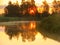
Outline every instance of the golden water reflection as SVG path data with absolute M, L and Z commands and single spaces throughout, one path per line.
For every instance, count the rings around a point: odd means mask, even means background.
M 40 32 L 37 32 L 36 26 L 37 26 L 37 23 L 36 22 L 22 23 L 22 24 L 18 24 L 18 25 L 9 25 L 9 26 L 6 25 L 6 26 L 0 26 L 0 43 L 1 45 L 20 45 L 21 44 L 21 45 L 60 45 L 60 43 L 54 40 L 48 38 L 46 40 L 43 39 L 43 35 Z M 25 41 L 24 43 L 23 41 Z M 10 39 L 9 38 L 10 37 Z M 19 39 L 17 40 L 17 39 Z M 11 36 L 12 36 L 12 37 Z M 17 37 L 17 38 L 16 37 Z M 11 39 L 11 40 L 10 39 Z M 23 41 L 22 41 L 23 40 Z M 31 41 L 31 42 L 30 42 Z
M 18 39 L 20 34 L 22 37 L 22 41 L 26 41 L 26 40 L 30 41 L 34 41 L 35 39 L 35 35 L 37 34 L 36 27 L 36 22 L 32 21 L 34 22 L 24 23 L 23 23 L 15 25 L 9 26 L 5 26 L 6 28 L 5 29 L 5 33 L 10 36 L 9 37 L 11 40 L 14 36 L 15 37 Z
M 9 40 L 8 35 L 5 34 L 5 32 L 0 32 L 0 44 L 3 45 L 60 45 L 60 43 L 51 39 L 47 38 L 47 40 L 44 40 L 42 35 L 39 33 L 37 33 L 35 41 L 31 42 L 25 41 L 27 42 L 22 42 L 22 37 L 19 36 L 19 40 L 15 39 L 17 38 L 12 38 L 12 40 Z

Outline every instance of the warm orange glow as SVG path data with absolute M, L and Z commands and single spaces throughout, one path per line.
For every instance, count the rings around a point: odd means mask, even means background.
M 34 15 L 35 14 L 37 10 L 36 7 L 32 6 L 34 7 L 30 7 L 29 10 L 28 8 L 29 14 Z
M 51 6 L 49 9 L 49 13 L 52 14 L 53 12 L 53 8 Z
M 36 27 L 36 22 L 31 22 L 30 25 L 30 29 L 35 29 Z
M 36 26 L 36 22 L 31 22 L 28 24 L 22 24 L 20 28 L 21 29 L 26 30 L 30 30 L 34 29 L 35 31 Z
M 34 14 L 35 13 L 34 10 L 30 10 L 29 12 L 30 14 Z
M 43 12 L 45 8 L 43 7 L 44 5 L 43 6 L 43 1 L 45 1 L 46 0 L 43 0 L 39 0 L 41 1 L 37 0 L 37 1 L 35 0 L 36 5 L 37 5 L 38 14 L 39 13 L 43 13 Z M 49 11 L 50 15 L 52 12 L 52 8 L 50 8 L 51 5 L 54 0 L 47 0 L 46 1 L 48 3 L 49 7 Z
M 4 9 L 2 9 L 4 8 L 0 9 L 0 14 L 4 13 Z
M 55 0 L 46 0 L 48 4 L 53 2 Z
M 38 13 L 43 13 L 43 9 L 44 11 L 43 7 L 37 7 Z
M 9 1 L 10 0 L 0 0 L 0 5 L 7 5 Z

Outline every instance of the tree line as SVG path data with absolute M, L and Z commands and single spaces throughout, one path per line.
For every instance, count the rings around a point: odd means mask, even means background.
M 41 14 L 42 13 L 38 13 L 37 8 L 35 4 L 31 4 L 28 2 L 26 2 L 22 3 L 19 7 L 19 4 L 17 0 L 16 4 L 12 4 L 11 0 L 10 2 L 9 0 L 8 6 L 6 6 L 4 10 L 5 10 L 5 15 L 3 16 L 8 17 L 28 17 L 26 16 L 33 17 L 40 17 L 42 15 L 44 17 L 46 17 L 50 14 L 48 13 L 49 7 L 47 3 L 43 2 L 45 6 L 44 5 L 45 11 Z

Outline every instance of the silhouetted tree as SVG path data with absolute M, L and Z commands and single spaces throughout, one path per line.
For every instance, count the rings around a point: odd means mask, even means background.
M 22 15 L 26 17 L 28 16 L 31 17 L 29 16 L 34 17 L 32 16 L 36 15 L 37 9 L 35 5 L 31 4 L 28 2 L 24 2 L 20 7 Z
M 28 15 L 28 9 L 30 5 L 30 3 L 29 2 L 25 2 L 20 6 L 21 12 L 22 14 L 26 16 L 27 13 Z
M 10 1 L 8 5 L 8 6 L 5 7 L 6 10 L 5 13 L 6 11 L 5 16 L 10 17 L 19 17 L 19 9 L 20 9 L 18 5 L 16 4 L 17 5 L 13 5 L 11 1 Z
M 59 17 L 60 15 L 56 14 L 53 15 L 43 19 L 40 25 L 41 28 L 45 31 L 52 34 L 56 34 L 57 35 L 58 34 L 59 36 L 60 32 L 59 34 L 60 28 L 60 20 L 59 22 L 60 18 Z
M 16 36 L 17 37 L 21 31 L 20 32 L 19 27 L 18 29 L 16 25 L 13 26 L 6 26 L 5 32 L 7 33 L 5 34 L 8 34 L 10 39 L 12 39 L 12 37 Z
M 44 12 L 43 10 L 42 17 L 46 17 L 49 16 L 49 6 L 47 2 L 45 0 L 43 3 Z

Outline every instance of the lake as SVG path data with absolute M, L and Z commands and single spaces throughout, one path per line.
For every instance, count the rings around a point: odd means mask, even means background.
M 40 25 L 41 23 L 40 21 L 20 21 L 18 22 L 16 21 L 15 23 L 14 22 L 6 22 L 4 23 L 4 22 L 0 24 L 0 45 L 60 45 L 60 42 L 56 40 L 53 40 L 53 38 L 51 38 L 51 37 L 54 37 L 52 35 L 49 35 L 49 34 L 39 29 L 38 31 L 38 25 Z M 51 36 L 51 37 L 48 37 Z M 49 35 L 49 36 L 48 35 Z

